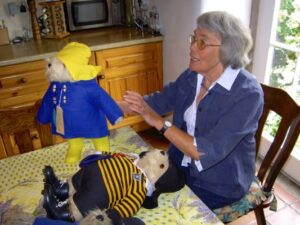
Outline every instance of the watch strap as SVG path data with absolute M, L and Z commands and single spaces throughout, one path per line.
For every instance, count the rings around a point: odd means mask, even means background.
M 169 128 L 173 125 L 172 124 L 171 122 L 166 120 L 166 122 L 165 120 L 163 126 L 159 131 L 160 133 L 164 135 L 164 134 L 168 128 Z

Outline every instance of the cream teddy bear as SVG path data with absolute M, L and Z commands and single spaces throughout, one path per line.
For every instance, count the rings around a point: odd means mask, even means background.
M 86 220 L 90 220 L 90 224 L 95 224 L 91 221 L 96 220 L 95 215 L 99 214 L 102 219 L 104 213 L 104 218 L 109 217 L 112 224 L 122 224 L 122 221 L 135 215 L 143 204 L 146 196 L 151 196 L 156 188 L 155 184 L 161 179 L 166 180 L 165 174 L 171 174 L 176 168 L 170 166 L 168 155 L 166 151 L 156 149 L 140 153 L 136 159 L 132 159 L 132 156 L 121 154 L 102 154 L 89 156 L 80 163 L 81 169 L 74 174 L 67 182 L 60 181 L 54 173 L 52 167 L 46 166 L 43 171 L 45 176 L 45 186 L 43 191 L 44 199 L 43 206 L 46 210 L 49 218 L 70 221 L 80 221 L 80 225 Z M 180 189 L 185 184 L 181 182 L 181 184 L 176 190 Z

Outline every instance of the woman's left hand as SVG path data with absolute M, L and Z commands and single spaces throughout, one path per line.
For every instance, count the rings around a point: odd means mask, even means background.
M 126 93 L 123 97 L 124 101 L 129 105 L 129 109 L 138 114 L 140 114 L 149 125 L 154 127 L 159 130 L 163 125 L 163 118 L 158 114 L 144 101 L 143 96 L 136 92 L 130 91 L 126 91 Z

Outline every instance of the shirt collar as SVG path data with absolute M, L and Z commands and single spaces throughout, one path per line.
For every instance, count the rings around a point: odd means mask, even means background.
M 230 66 L 228 66 L 221 75 L 214 83 L 217 83 L 223 87 L 227 90 L 230 91 L 231 88 L 237 76 L 241 69 L 234 69 Z M 199 76 L 200 74 L 202 78 L 203 77 L 200 73 Z
M 216 82 L 223 87 L 229 91 L 230 91 L 231 88 L 237 76 L 241 69 L 234 69 L 230 66 L 228 66 L 223 73 Z

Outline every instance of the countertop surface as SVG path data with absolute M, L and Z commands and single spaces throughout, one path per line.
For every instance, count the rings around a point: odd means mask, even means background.
M 110 28 L 105 28 L 94 30 L 83 31 L 71 33 L 71 35 L 61 39 L 42 39 L 38 41 L 32 39 L 28 41 L 17 44 L 4 45 L 0 46 L 0 66 L 10 65 L 27 62 L 44 59 L 53 55 L 64 47 L 67 43 L 75 41 L 83 43 L 89 46 L 92 51 L 114 48 L 146 43 L 161 41 L 163 40 L 163 36 L 154 36 L 147 32 L 142 33 L 134 28 L 120 27 L 112 27 Z

